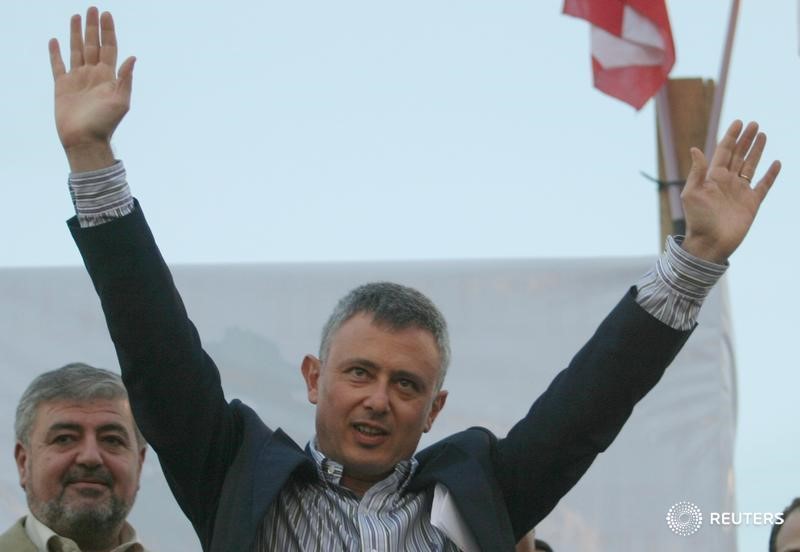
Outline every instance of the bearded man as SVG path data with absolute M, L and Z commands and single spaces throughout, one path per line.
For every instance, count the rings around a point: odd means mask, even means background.
M 17 408 L 15 422 L 16 445 L 14 453 L 21 485 L 25 492 L 30 513 L 19 520 L 0 538 L 0 552 L 47 552 L 53 550 L 88 552 L 145 552 L 126 518 L 134 503 L 147 446 L 133 419 L 126 390 L 117 374 L 80 363 L 74 363 L 37 376 L 23 394 Z

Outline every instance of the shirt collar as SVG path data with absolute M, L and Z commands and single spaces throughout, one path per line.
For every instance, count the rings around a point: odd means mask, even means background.
M 48 544 L 53 537 L 63 543 L 70 543 L 74 549 L 78 549 L 77 545 L 70 539 L 60 536 L 29 512 L 26 518 L 25 525 L 25 530 L 27 535 L 39 552 L 48 552 Z M 132 526 L 126 521 L 124 524 L 120 534 L 120 547 L 127 545 L 139 544 L 136 533 Z M 127 550 L 127 547 L 121 550 Z
M 341 464 L 325 456 L 317 447 L 317 440 L 315 436 L 308 444 L 311 455 L 314 460 L 319 478 L 328 484 L 340 487 L 344 469 Z M 409 459 L 401 461 L 394 466 L 393 472 L 382 481 L 387 482 L 394 477 L 395 492 L 403 492 L 410 481 L 418 466 L 418 461 L 413 457 Z

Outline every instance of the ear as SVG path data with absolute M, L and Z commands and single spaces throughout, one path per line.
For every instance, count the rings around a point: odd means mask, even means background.
M 140 480 L 144 461 L 145 461 L 146 453 L 148 446 L 146 445 L 139 449 L 138 454 L 138 462 L 137 485 L 137 491 L 141 489 L 141 484 Z
M 424 429 L 426 433 L 431 429 L 434 421 L 445 404 L 448 393 L 446 390 L 440 390 L 437 394 L 433 401 Z
M 140 449 L 138 457 L 139 472 L 141 473 L 144 461 L 145 461 L 146 453 L 148 447 L 145 445 Z
M 313 355 L 306 355 L 302 362 L 301 368 L 302 374 L 306 383 L 309 403 L 317 404 L 319 392 L 319 379 L 321 367 L 321 361 Z
M 15 461 L 17 466 L 19 477 L 21 487 L 24 489 L 30 476 L 27 464 L 28 462 L 29 454 L 25 446 L 21 442 L 17 442 L 15 446 L 14 453 Z

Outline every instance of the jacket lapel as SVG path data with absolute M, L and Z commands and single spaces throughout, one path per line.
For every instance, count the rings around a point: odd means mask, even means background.
M 4 533 L 0 537 L 0 552 L 37 552 L 36 546 L 31 541 L 28 537 L 23 523 L 24 517 L 23 517 Z
M 426 449 L 416 456 L 420 463 L 420 468 L 409 486 L 409 490 L 421 491 L 435 487 L 437 483 L 445 486 L 463 519 L 467 523 L 480 549 L 484 551 L 513 550 L 514 546 L 510 522 L 497 486 L 493 481 L 493 475 L 485 469 L 473 456 L 466 453 L 458 446 L 447 442 Z
M 293 440 L 280 429 L 271 432 L 249 408 L 239 403 L 238 408 L 245 418 L 244 436 L 238 453 L 228 470 L 215 517 L 210 552 L 226 552 L 250 549 L 260 524 L 282 488 L 295 471 L 299 477 L 314 477 L 316 472 L 312 461 Z

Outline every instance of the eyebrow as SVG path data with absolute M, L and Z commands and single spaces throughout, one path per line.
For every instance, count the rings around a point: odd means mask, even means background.
M 367 359 L 359 357 L 347 359 L 341 365 L 346 366 L 356 364 L 365 367 L 373 369 L 379 369 L 379 366 L 375 363 Z
M 48 430 L 48 434 L 54 432 L 65 430 L 78 432 L 82 432 L 84 428 L 80 424 L 68 422 L 58 422 L 53 424 L 52 424 Z M 112 432 L 121 433 L 128 437 L 129 433 L 127 429 L 124 425 L 116 423 L 108 423 L 97 427 L 96 432 L 101 433 Z

